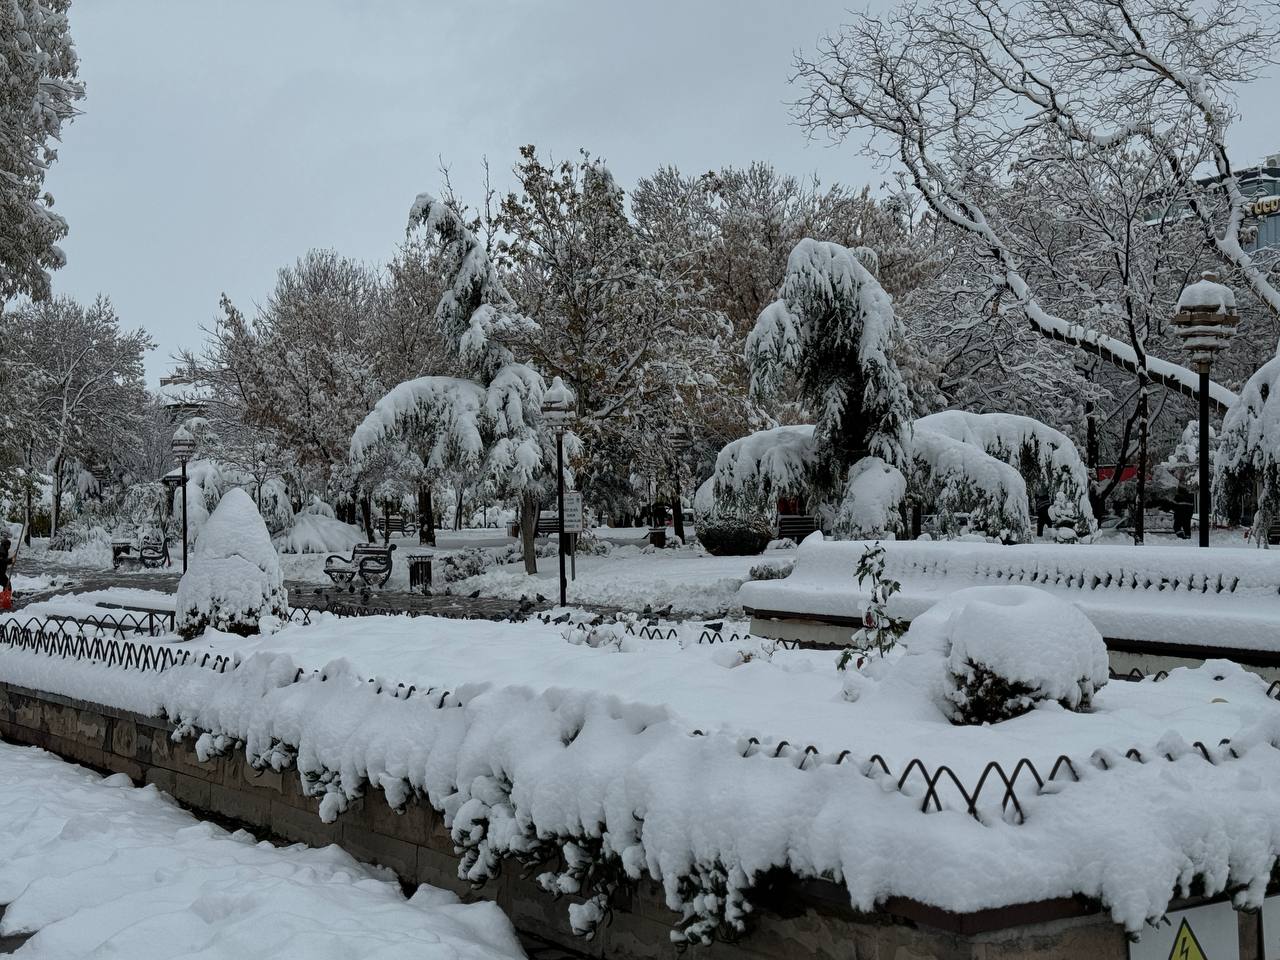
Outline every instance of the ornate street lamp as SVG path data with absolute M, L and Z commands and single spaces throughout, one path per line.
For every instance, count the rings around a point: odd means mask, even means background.
M 668 435 L 668 443 L 672 453 L 673 467 L 672 471 L 673 499 L 673 528 L 675 535 L 684 541 L 685 535 L 682 501 L 681 478 L 681 468 L 683 464 L 683 458 L 692 447 L 694 442 L 687 428 L 680 426 L 674 426 Z
M 182 512 L 183 572 L 187 572 L 188 557 L 187 463 L 194 453 L 197 445 L 194 435 L 184 426 L 179 426 L 173 436 L 171 443 L 171 452 L 181 465 Z
M 541 409 L 544 421 L 556 431 L 558 512 L 558 539 L 560 602 L 562 607 L 567 605 L 566 549 L 565 545 L 564 512 L 563 438 L 566 427 L 576 419 L 576 399 L 572 391 L 564 385 L 558 375 L 544 393 Z
M 1208 547 L 1211 516 L 1211 483 L 1209 473 L 1209 410 L 1210 368 L 1214 354 L 1227 347 L 1239 322 L 1234 295 L 1230 288 L 1217 282 L 1217 275 L 1211 271 L 1205 271 L 1200 280 L 1187 286 L 1180 295 L 1173 321 L 1178 335 L 1191 355 L 1199 376 L 1199 514 L 1199 547 Z

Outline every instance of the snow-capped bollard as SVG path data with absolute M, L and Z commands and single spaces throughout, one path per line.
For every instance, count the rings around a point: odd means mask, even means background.
M 266 526 L 251 498 L 241 489 L 233 488 L 225 494 L 204 526 L 196 543 L 188 570 L 180 581 L 176 597 L 176 629 L 187 640 L 210 628 L 242 635 L 257 634 L 262 617 L 273 616 L 288 622 L 288 600 L 278 556 Z
M 1101 635 L 1085 615 L 1072 604 L 1035 587 L 1011 585 L 975 587 L 957 591 L 916 619 L 902 642 L 913 652 L 934 648 L 945 659 L 940 706 L 954 724 L 996 723 L 1024 714 L 1041 702 L 1055 701 L 1071 712 L 1088 710 L 1095 691 L 1107 683 L 1109 675 L 1107 651 Z

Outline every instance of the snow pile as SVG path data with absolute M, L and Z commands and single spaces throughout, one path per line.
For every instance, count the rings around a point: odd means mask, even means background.
M 876 456 L 868 456 L 861 459 L 850 468 L 847 482 L 836 521 L 836 529 L 846 535 L 859 538 L 880 538 L 901 527 L 900 506 L 906 494 L 907 481 L 898 469 Z
M 956 541 L 922 542 L 886 542 L 886 575 L 903 586 L 889 604 L 892 616 L 914 618 L 943 598 L 969 586 L 1026 583 L 1063 598 L 1082 611 L 1104 637 L 1262 650 L 1280 650 L 1274 624 L 1280 621 L 1280 553 L 1241 548 L 1223 548 L 1207 551 L 1160 546 L 1031 544 L 1010 546 Z M 853 582 L 853 575 L 867 542 L 806 540 L 798 549 L 793 574 L 785 580 L 744 583 L 737 600 L 747 609 L 817 617 L 830 616 L 861 618 L 868 595 Z
M 353 547 L 366 539 L 359 528 L 336 519 L 318 514 L 299 513 L 295 516 L 291 528 L 277 541 L 281 553 L 301 554 L 308 553 L 349 555 Z
M 186 638 L 194 637 L 210 625 L 219 630 L 241 634 L 257 633 L 260 619 L 269 615 L 288 619 L 288 601 L 278 556 L 262 519 L 249 496 L 239 488 L 228 490 L 207 522 L 194 548 L 187 573 L 181 578 L 176 595 L 177 629 Z
M 1107 683 L 1109 670 L 1104 640 L 1085 615 L 1069 603 L 1035 587 L 1019 586 L 970 587 L 950 595 L 913 622 L 903 642 L 915 652 L 933 650 L 946 660 L 943 707 L 955 723 L 999 722 L 1023 714 L 1040 702 L 1055 701 L 1068 710 L 1089 709 L 1095 692 Z
M 407 900 L 395 880 L 360 864 L 339 848 L 276 847 L 195 819 L 151 786 L 134 789 L 125 775 L 102 777 L 36 749 L 0 745 L 0 864 L 0 903 L 6 904 L 0 936 L 36 932 L 20 951 L 23 957 L 56 959 L 109 955 L 141 960 L 197 956 L 211 960 L 265 960 L 288 956 L 324 960 L 353 957 L 428 960 L 493 960 L 524 957 L 510 923 L 494 903 L 461 904 L 454 894 L 425 885 Z

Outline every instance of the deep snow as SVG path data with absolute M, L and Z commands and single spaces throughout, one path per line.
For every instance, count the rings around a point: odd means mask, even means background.
M 52 960 L 92 956 L 116 956 L 139 960 L 197 956 L 211 960 L 345 960 L 355 957 L 383 960 L 493 960 L 524 957 L 508 920 L 494 903 L 463 904 L 450 892 L 424 885 L 407 900 L 393 876 L 358 863 L 338 847 L 274 846 L 193 818 L 152 786 L 135 789 L 123 774 L 105 778 L 39 750 L 0 744 L 0 903 L 6 904 L 0 935 L 37 931 L 19 955 Z

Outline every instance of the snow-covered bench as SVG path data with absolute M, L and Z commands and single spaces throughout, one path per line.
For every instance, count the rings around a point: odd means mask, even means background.
M 1114 668 L 1124 673 L 1136 666 L 1145 673 L 1221 655 L 1280 678 L 1280 552 L 1247 548 L 1140 547 L 1088 545 L 993 545 L 984 542 L 886 542 L 886 577 L 900 582 L 901 590 L 890 603 L 891 614 L 911 619 L 948 594 L 971 585 L 1030 584 L 1064 597 L 1080 608 L 1106 638 Z M 748 582 L 740 589 L 739 600 L 752 616 L 753 634 L 842 647 L 863 616 L 867 593 L 856 584 L 854 570 L 868 543 L 812 539 L 799 546 L 793 573 L 783 580 Z
M 354 546 L 350 559 L 336 554 L 326 558 L 324 569 L 325 574 L 338 586 L 350 586 L 358 575 L 367 586 L 382 587 L 389 580 L 392 570 L 392 553 L 396 548 L 395 544 L 383 545 L 368 543 Z

